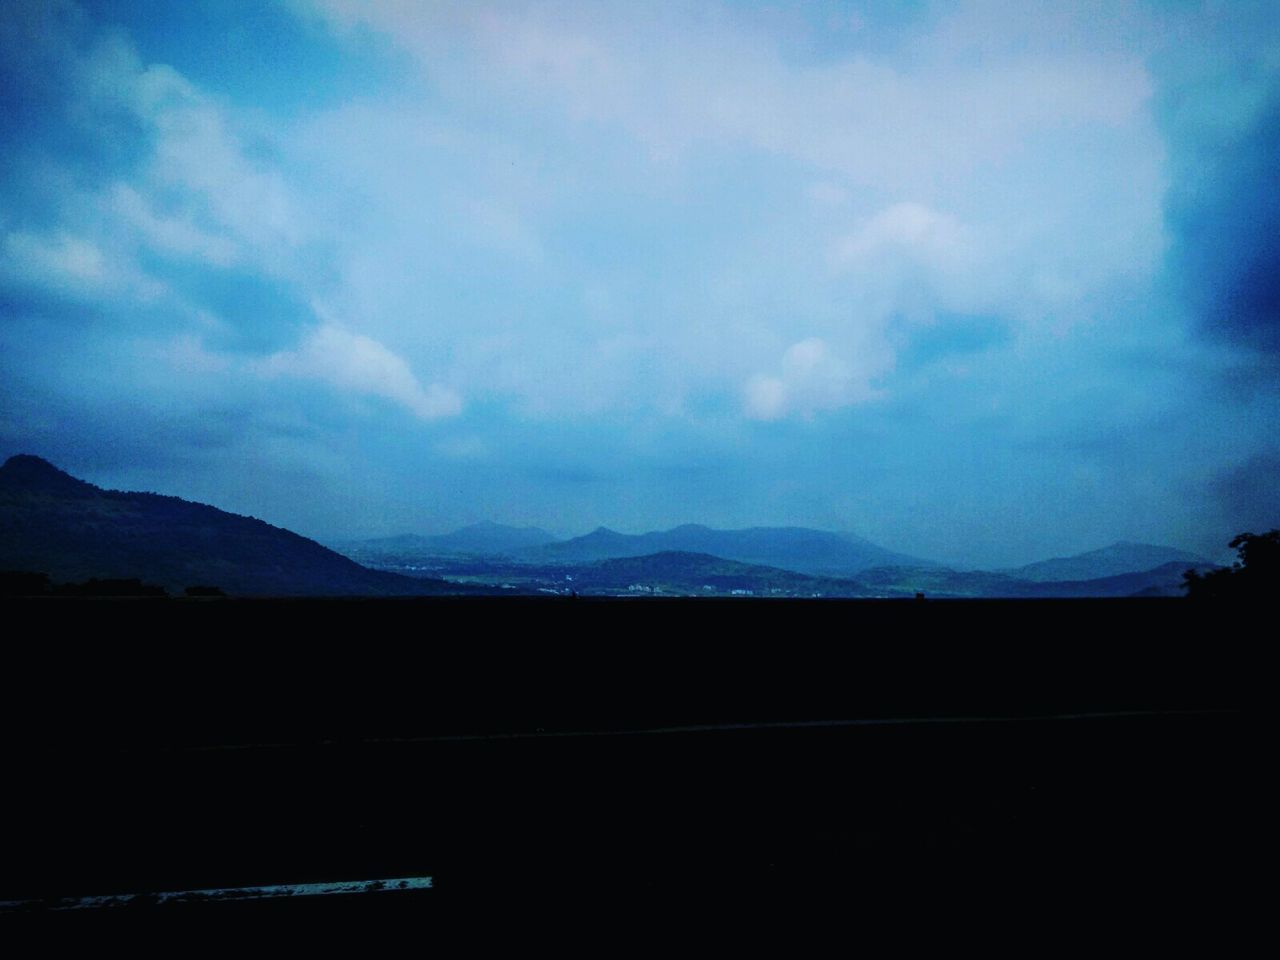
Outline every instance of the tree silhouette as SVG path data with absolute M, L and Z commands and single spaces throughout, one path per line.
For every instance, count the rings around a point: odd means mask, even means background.
M 1276 591 L 1280 586 L 1280 529 L 1273 529 L 1265 534 L 1241 533 L 1231 540 L 1229 546 L 1237 551 L 1238 559 L 1231 567 L 1217 569 L 1202 575 L 1192 568 L 1185 572 L 1183 585 L 1188 597 L 1203 599 L 1243 599 L 1254 600 L 1276 596 Z

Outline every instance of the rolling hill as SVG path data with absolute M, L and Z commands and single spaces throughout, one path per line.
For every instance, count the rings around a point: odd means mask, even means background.
M 1155 545 L 1120 541 L 1103 548 L 1065 557 L 1044 560 L 1001 572 L 1018 579 L 1039 582 L 1083 581 L 1144 572 L 1172 563 L 1181 564 L 1184 570 L 1189 567 L 1214 567 L 1211 561 L 1186 551 Z
M 796 596 L 859 597 L 869 594 L 855 581 L 810 576 L 779 568 L 742 563 L 705 554 L 677 551 L 667 551 L 642 556 L 604 559 L 571 567 L 575 584 L 583 591 L 623 592 L 635 587 L 641 592 L 664 592 L 699 596 L 741 593 L 757 596 L 779 595 Z
M 673 552 L 704 554 L 741 563 L 774 567 L 814 576 L 846 578 L 877 566 L 932 566 L 929 562 L 893 552 L 856 536 L 796 527 L 759 527 L 735 530 L 718 530 L 695 524 L 688 524 L 668 530 L 635 535 L 624 534 L 602 527 L 584 536 L 521 551 L 516 555 L 526 562 L 572 564 Z
M 985 598 L 1034 599 L 1100 598 L 1138 596 L 1183 596 L 1182 581 L 1184 572 L 1191 566 L 1203 572 L 1215 566 L 1207 563 L 1190 564 L 1174 561 L 1152 569 L 1081 580 L 1041 581 L 1022 579 L 1002 573 L 979 571 L 960 571 L 936 568 L 879 568 L 865 572 L 856 579 L 863 587 L 884 596 L 905 595 L 918 591 L 935 598 Z

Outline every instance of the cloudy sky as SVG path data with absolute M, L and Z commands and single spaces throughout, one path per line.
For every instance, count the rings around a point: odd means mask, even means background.
M 12 0 L 0 6 L 0 456 L 30 451 L 102 486 L 180 494 L 325 539 L 445 530 L 486 518 L 577 535 L 601 524 L 632 532 L 695 521 L 719 527 L 794 524 L 853 531 L 893 548 L 960 564 L 1011 565 L 1130 538 L 1221 554 L 1234 533 L 1280 526 L 1280 11 L 1275 3 L 582 2 L 429 3 L 424 0 L 102 0 Z

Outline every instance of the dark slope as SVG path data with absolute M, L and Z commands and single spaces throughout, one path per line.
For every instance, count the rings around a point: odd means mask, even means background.
M 95 578 L 139 578 L 177 592 L 190 585 L 213 585 L 237 595 L 400 595 L 438 592 L 446 585 L 369 570 L 311 540 L 256 519 L 225 512 L 207 505 L 150 493 L 108 491 L 76 479 L 37 457 L 19 454 L 0 467 L 0 569 L 40 571 L 61 583 Z
M 1039 582 L 1083 581 L 1145 572 L 1170 563 L 1182 564 L 1183 568 L 1213 566 L 1211 561 L 1186 551 L 1155 545 L 1120 541 L 1103 548 L 1067 557 L 1048 559 L 1001 572 L 1018 579 Z
M 669 530 L 636 535 L 623 534 L 602 527 L 584 536 L 521 552 L 520 557 L 530 562 L 577 564 L 609 559 L 676 552 L 705 554 L 742 563 L 774 567 L 816 576 L 848 577 L 875 566 L 926 566 L 925 562 L 886 549 L 852 536 L 796 527 L 760 527 L 737 530 L 717 530 L 689 523 Z

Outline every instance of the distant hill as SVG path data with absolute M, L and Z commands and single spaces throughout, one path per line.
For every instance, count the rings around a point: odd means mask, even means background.
M 481 522 L 441 535 L 404 535 L 345 542 L 334 546 L 341 552 L 356 559 L 361 557 L 380 558 L 395 556 L 404 558 L 419 557 L 472 556 L 488 557 L 507 556 L 517 552 L 557 542 L 558 538 L 536 527 L 517 527 L 488 522 Z
M 522 551 L 517 555 L 526 562 L 572 564 L 673 552 L 703 554 L 743 563 L 773 567 L 815 576 L 848 577 L 877 566 L 929 566 L 929 562 L 893 552 L 856 536 L 796 527 L 760 527 L 736 530 L 718 530 L 690 523 L 665 531 L 633 535 L 624 534 L 602 527 L 584 536 Z
M 987 571 L 957 571 L 940 567 L 876 567 L 849 578 L 813 576 L 767 565 L 747 564 L 710 555 L 683 551 L 668 551 L 652 554 L 575 563 L 533 563 L 505 558 L 438 558 L 428 566 L 390 565 L 385 569 L 422 576 L 426 573 L 480 590 L 500 587 L 538 593 L 620 596 L 656 595 L 710 597 L 740 595 L 779 597 L 910 598 L 921 592 L 927 598 L 978 599 L 1095 598 L 1140 596 L 1182 596 L 1183 564 L 1175 562 L 1147 571 L 1082 581 L 1034 582 Z
M 1185 592 L 1182 588 L 1183 575 L 1191 566 L 1203 572 L 1217 565 L 1202 562 L 1193 565 L 1180 561 L 1174 561 L 1148 570 L 1080 581 L 1062 581 L 1036 584 L 1031 595 L 1059 597 L 1185 596 Z M 1047 592 L 1034 592 L 1037 588 Z
M 574 582 L 580 590 L 600 590 L 619 592 L 635 587 L 641 592 L 676 592 L 688 595 L 732 595 L 735 590 L 762 596 L 781 594 L 792 596 L 831 596 L 854 597 L 867 595 L 862 587 L 854 581 L 810 576 L 778 568 L 748 564 L 699 553 L 668 551 L 643 556 L 605 559 L 572 567 Z
M 82 581 L 92 578 L 138 578 L 179 593 L 189 585 L 216 586 L 234 595 L 399 595 L 433 593 L 457 589 L 439 582 L 411 579 L 368 569 L 310 540 L 257 519 L 231 514 L 207 505 L 150 493 L 109 491 L 77 479 L 35 456 L 17 455 L 0 467 L 0 569 L 45 572 L 56 582 Z
M 1213 567 L 1213 563 L 1207 559 L 1185 551 L 1162 546 L 1121 541 L 1103 548 L 1067 557 L 1050 559 L 1001 572 L 1018 579 L 1042 582 L 1083 581 L 1153 570 L 1166 564 L 1175 563 L 1182 564 L 1184 569 L 1191 567 Z
M 907 568 L 879 568 L 867 571 L 857 578 L 860 584 L 885 596 L 906 595 L 918 591 L 934 597 L 978 598 L 1095 598 L 1140 596 L 1183 596 L 1182 579 L 1184 571 L 1193 566 L 1202 572 L 1215 566 L 1207 563 L 1191 564 L 1175 561 L 1149 570 L 1074 581 L 1032 581 L 994 572 Z

